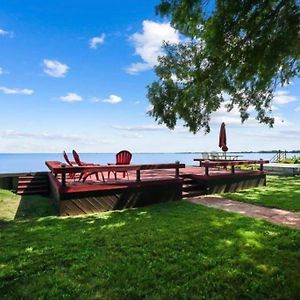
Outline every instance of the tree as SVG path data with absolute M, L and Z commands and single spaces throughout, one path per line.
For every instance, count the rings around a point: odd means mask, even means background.
M 148 113 L 160 123 L 164 123 L 169 129 L 174 129 L 178 119 L 182 119 L 185 125 L 194 133 L 203 128 L 206 133 L 211 130 L 209 125 L 211 114 L 220 108 L 221 104 L 225 103 L 228 111 L 237 106 L 239 110 L 242 123 L 249 117 L 249 110 L 254 109 L 258 122 L 267 124 L 272 128 L 274 121 L 272 114 L 272 100 L 277 87 L 289 83 L 291 79 L 300 74 L 300 22 L 299 1 L 287 0 L 218 0 L 214 1 L 194 0 L 163 0 L 156 8 L 158 14 L 169 17 L 173 27 L 178 30 L 182 37 L 181 42 L 177 44 L 164 43 L 165 56 L 159 57 L 155 70 L 158 79 L 148 86 L 148 92 L 147 97 L 154 108 Z

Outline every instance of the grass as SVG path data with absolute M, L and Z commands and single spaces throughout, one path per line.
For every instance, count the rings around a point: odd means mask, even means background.
M 180 201 L 180 202 L 161 204 L 142 208 L 76 217 L 65 218 L 53 216 L 34 218 L 32 213 L 25 217 L 11 221 L 3 221 L 0 225 L 0 291 L 1 299 L 233 299 L 299 299 L 300 291 L 300 231 L 278 226 L 239 215 Z M 46 212 L 51 212 L 46 198 L 40 199 Z M 38 201 L 32 201 L 33 205 L 39 206 Z M 0 206 L 0 211 L 6 209 Z
M 271 176 L 267 176 L 267 186 L 262 188 L 262 187 L 244 190 L 237 192 L 233 193 L 229 193 L 223 194 L 223 196 L 230 199 L 257 205 L 293 211 L 300 212 L 300 177 L 296 176 L 295 177 L 279 176 L 273 176 L 269 175 Z
M 17 219 L 26 219 L 34 217 L 53 215 L 57 213 L 50 203 L 48 198 L 40 196 L 20 196 L 13 193 L 7 190 L 0 189 L 0 225 L 2 221 L 3 222 L 12 220 Z

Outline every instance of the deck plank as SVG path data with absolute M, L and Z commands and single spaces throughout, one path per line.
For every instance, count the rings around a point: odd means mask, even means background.
M 60 215 L 66 216 L 70 216 L 82 214 L 86 213 L 71 201 L 73 200 L 64 200 L 66 201 L 61 201 L 60 206 Z
M 83 199 L 78 198 L 80 199 L 72 199 L 73 202 L 86 214 L 94 213 L 95 211 L 92 209 L 90 204 L 82 198 Z

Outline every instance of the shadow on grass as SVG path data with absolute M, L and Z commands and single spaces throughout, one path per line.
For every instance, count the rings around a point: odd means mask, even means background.
M 58 215 L 58 212 L 49 198 L 44 196 L 36 195 L 27 195 L 21 197 L 15 216 L 15 220 L 21 219 L 36 218 L 50 216 L 54 216 Z
M 58 211 L 54 207 L 51 200 L 47 197 L 36 195 L 19 196 L 12 192 L 7 190 L 0 190 L 0 226 L 4 226 L 9 222 L 13 220 L 24 220 L 28 219 L 44 217 L 49 216 L 54 216 L 58 215 Z
M 0 287 L 0 292 L 6 299 L 29 298 L 34 294 L 36 298 L 97 299 L 200 299 L 296 299 L 300 293 L 300 231 L 285 228 L 241 216 L 180 201 L 180 202 L 160 204 L 138 209 L 132 209 L 85 216 L 58 218 L 53 216 L 44 218 L 13 221 L 6 227 L 1 236 Z

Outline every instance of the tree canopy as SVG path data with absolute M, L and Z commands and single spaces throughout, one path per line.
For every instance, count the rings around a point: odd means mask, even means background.
M 154 108 L 148 113 L 160 123 L 164 123 L 168 128 L 174 129 L 179 118 L 194 134 L 202 128 L 207 134 L 210 130 L 209 122 L 212 114 L 225 104 L 228 111 L 237 106 L 243 123 L 248 117 L 250 109 L 255 111 L 258 122 L 267 124 L 272 127 L 274 122 L 272 115 L 272 100 L 277 87 L 287 84 L 296 76 L 300 75 L 300 6 L 299 1 L 291 0 L 220 0 L 213 1 L 197 0 L 162 0 L 156 8 L 156 12 L 160 15 L 169 17 L 171 24 L 181 35 L 181 41 L 177 44 L 164 43 L 165 56 L 159 57 L 155 72 L 158 78 L 148 86 L 148 99 Z

